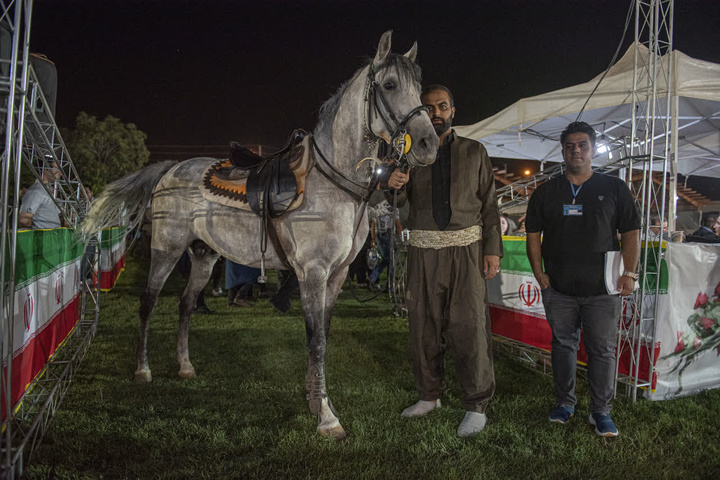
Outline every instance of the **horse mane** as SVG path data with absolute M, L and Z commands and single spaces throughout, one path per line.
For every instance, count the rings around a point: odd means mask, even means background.
M 326 128 L 331 129 L 343 96 L 347 88 L 374 59 L 369 57 L 349 80 L 343 83 L 333 95 L 320 106 L 318 123 L 316 131 L 320 131 Z M 415 83 L 419 92 L 421 81 L 421 70 L 420 66 L 403 55 L 390 53 L 383 63 L 383 68 L 395 68 L 397 71 L 402 81 Z

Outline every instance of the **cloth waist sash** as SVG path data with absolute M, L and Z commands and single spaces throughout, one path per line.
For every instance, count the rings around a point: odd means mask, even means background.
M 419 248 L 426 248 L 439 249 L 449 247 L 460 247 L 469 245 L 481 239 L 481 229 L 479 225 L 475 225 L 461 230 L 444 231 L 422 230 L 411 230 L 409 242 L 411 246 Z

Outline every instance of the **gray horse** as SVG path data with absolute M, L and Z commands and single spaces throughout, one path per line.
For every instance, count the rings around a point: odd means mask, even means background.
M 152 378 L 147 353 L 149 318 L 165 281 L 182 253 L 188 248 L 192 259 L 190 278 L 181 298 L 177 355 L 181 378 L 195 377 L 195 371 L 189 359 L 188 340 L 190 314 L 200 291 L 207 283 L 219 255 L 245 265 L 282 269 L 289 265 L 297 274 L 305 319 L 309 360 L 305 388 L 311 412 L 319 416 L 318 432 L 339 439 L 346 437 L 326 392 L 324 364 L 331 314 L 349 265 L 363 244 L 368 233 L 364 197 L 367 193 L 367 181 L 356 169 L 363 158 L 375 153 L 378 144 L 406 142 L 407 160 L 411 166 L 425 166 L 434 161 L 439 142 L 431 123 L 420 106 L 420 70 L 415 62 L 417 44 L 404 55 L 390 54 L 391 31 L 382 34 L 376 56 L 347 82 L 321 108 L 319 121 L 311 137 L 311 165 L 305 180 L 304 200 L 300 207 L 280 217 L 269 219 L 268 229 L 275 233 L 276 241 L 262 258 L 260 246 L 263 227 L 260 218 L 253 213 L 206 200 L 200 189 L 203 172 L 218 159 L 197 158 L 178 163 L 166 162 L 152 165 L 112 183 L 95 202 L 82 227 L 84 233 L 90 235 L 116 223 L 120 215 L 129 213 L 139 223 L 149 202 L 152 210 L 152 238 L 151 261 L 147 286 L 141 296 L 140 315 L 141 324 L 135 378 L 139 382 L 150 382 Z

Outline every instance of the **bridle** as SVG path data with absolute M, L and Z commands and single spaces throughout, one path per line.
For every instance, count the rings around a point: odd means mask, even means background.
M 394 161 L 401 168 L 405 170 L 407 161 L 404 157 L 409 151 L 413 142 L 405 128 L 408 122 L 417 114 L 430 111 L 427 107 L 420 105 L 414 108 L 401 119 L 400 121 L 392 110 L 375 76 L 375 74 L 387 66 L 381 66 L 377 68 L 371 63 L 369 67 L 369 72 L 367 78 L 367 92 L 366 96 L 367 110 L 367 119 L 366 130 L 374 139 L 382 138 L 373 132 L 372 128 L 373 112 L 380 118 L 389 132 L 393 132 L 389 145 L 391 149 L 390 156 L 386 156 L 387 160 Z
M 410 151 L 412 144 L 412 137 L 407 133 L 406 126 L 413 117 L 421 112 L 428 112 L 428 108 L 421 105 L 414 108 L 399 120 L 397 115 L 393 112 L 387 99 L 379 87 L 379 83 L 376 79 L 376 74 L 387 65 L 376 68 L 372 62 L 367 69 L 365 101 L 367 105 L 367 110 L 365 131 L 375 141 L 383 139 L 372 130 L 372 122 L 375 115 L 380 118 L 387 129 L 391 134 L 389 144 L 386 144 L 386 155 L 382 155 L 387 163 L 393 163 L 404 171 L 408 171 L 409 165 L 405 155 Z M 378 168 L 373 168 L 373 174 L 369 185 L 365 186 L 357 183 L 350 179 L 332 165 L 323 154 L 313 136 L 310 141 L 318 155 L 316 164 L 320 172 L 333 183 L 359 201 L 366 203 L 377 187 L 381 173 Z

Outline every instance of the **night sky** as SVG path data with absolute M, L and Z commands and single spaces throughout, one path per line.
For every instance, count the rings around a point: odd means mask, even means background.
M 630 0 L 477 1 L 331 0 L 301 1 L 151 0 L 35 0 L 30 51 L 47 55 L 56 65 L 59 81 L 56 120 L 61 127 L 71 127 L 80 110 L 102 118 L 109 114 L 136 125 L 148 135 L 148 145 L 227 145 L 230 140 L 279 146 L 295 127 L 313 129 L 319 107 L 375 50 L 382 32 L 393 28 L 393 51 L 404 54 L 417 40 L 424 83 L 444 83 L 456 94 L 456 125 L 474 123 L 493 114 L 521 98 L 585 82 L 606 69 L 621 38 Z M 694 57 L 720 63 L 720 0 L 676 0 L 674 47 Z M 620 54 L 631 44 L 634 34 L 632 23 Z

